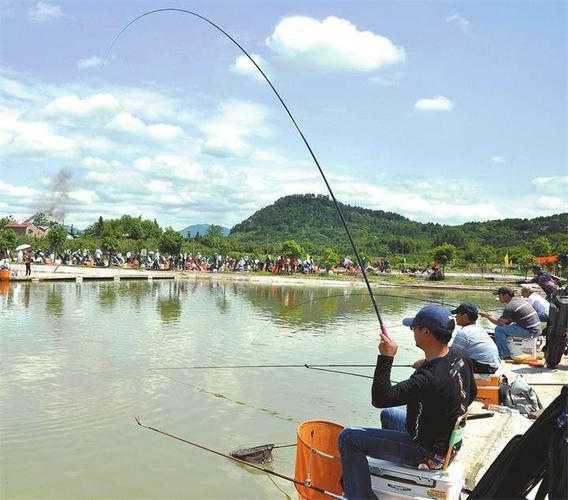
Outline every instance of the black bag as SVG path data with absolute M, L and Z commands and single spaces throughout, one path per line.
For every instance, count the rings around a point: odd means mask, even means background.
M 568 334 L 568 289 L 560 289 L 557 294 L 552 297 L 550 302 L 549 317 L 546 336 L 545 359 L 548 368 L 554 368 L 559 364 L 566 349 Z
M 490 466 L 468 497 L 468 500 L 495 499 L 525 499 L 527 495 L 543 478 L 545 484 L 539 493 L 539 498 L 543 498 L 546 493 L 551 500 L 563 500 L 567 498 L 568 454 L 567 428 L 568 424 L 568 384 L 562 388 L 561 393 L 543 412 L 527 431 L 521 436 L 514 436 Z

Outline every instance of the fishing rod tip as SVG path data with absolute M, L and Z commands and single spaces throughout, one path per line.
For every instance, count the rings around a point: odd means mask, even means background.
M 141 426 L 142 426 L 142 425 L 138 417 L 136 415 L 134 418 L 137 424 Z

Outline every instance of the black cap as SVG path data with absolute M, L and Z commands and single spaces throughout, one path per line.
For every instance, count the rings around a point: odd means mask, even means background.
M 464 313 L 468 316 L 470 320 L 475 321 L 478 317 L 478 308 L 474 304 L 468 303 L 462 303 L 455 309 L 450 312 L 453 314 L 457 314 Z
M 501 287 L 495 292 L 493 293 L 496 295 L 506 294 L 509 295 L 514 296 L 515 294 L 514 290 L 512 288 L 504 286 L 505 287 Z

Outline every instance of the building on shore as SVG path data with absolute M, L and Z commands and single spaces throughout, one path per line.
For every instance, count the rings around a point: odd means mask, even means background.
M 6 227 L 15 231 L 15 232 L 18 237 L 31 237 L 42 238 L 46 236 L 47 230 L 44 228 L 37 226 L 30 222 L 18 222 L 14 220 L 11 220 Z

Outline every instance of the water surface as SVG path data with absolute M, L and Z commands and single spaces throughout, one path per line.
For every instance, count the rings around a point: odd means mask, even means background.
M 137 415 L 147 424 L 224 452 L 243 445 L 294 442 L 297 423 L 310 419 L 327 419 L 346 425 L 378 425 L 378 411 L 369 404 L 370 380 L 301 368 L 191 370 L 183 367 L 198 365 L 375 363 L 377 348 L 377 323 L 364 290 L 333 288 L 173 281 L 137 282 L 69 284 L 69 283 L 14 284 L 0 290 L 1 409 L 0 432 L 0 497 L 8 499 L 41 498 L 73 499 L 206 498 L 284 498 L 295 493 L 290 484 L 249 470 L 211 454 L 138 427 L 133 418 Z M 423 303 L 416 299 L 444 300 L 455 305 L 465 298 L 493 309 L 497 304 L 489 294 L 388 289 L 376 292 L 386 321 L 400 346 L 397 362 L 408 363 L 420 356 L 410 332 L 399 326 L 401 318 L 413 314 Z M 294 448 L 275 451 L 272 469 L 293 476 Z M 411 371 L 397 368 L 393 376 L 402 379 Z M 372 368 L 346 369 L 371 376 Z

